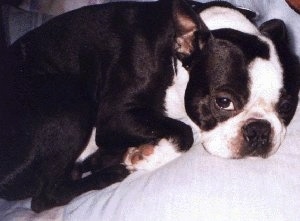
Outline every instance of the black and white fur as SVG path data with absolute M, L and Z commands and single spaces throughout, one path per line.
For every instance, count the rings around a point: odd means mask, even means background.
M 204 22 L 211 32 L 206 48 L 199 55 L 195 55 L 189 65 L 188 70 L 182 67 L 182 62 L 178 61 L 175 69 L 178 73 L 173 80 L 173 85 L 168 88 L 165 103 L 168 116 L 184 121 L 194 129 L 194 133 L 200 135 L 200 140 L 207 151 L 215 155 L 227 158 L 240 158 L 248 156 L 255 156 L 268 157 L 277 151 L 286 134 L 286 128 L 294 114 L 298 103 L 299 81 L 299 67 L 298 58 L 293 55 L 289 48 L 285 24 L 279 20 L 268 21 L 258 28 L 251 21 L 253 14 L 242 9 L 238 9 L 225 2 L 211 2 L 206 4 L 199 4 L 195 7 Z M 143 160 L 133 165 L 130 161 L 130 153 L 125 162 L 129 169 L 133 170 L 155 168 L 175 158 L 177 151 L 169 143 L 168 148 L 170 154 L 166 153 L 164 148 L 157 146 L 153 155 L 145 156 Z M 222 108 L 216 103 L 218 98 L 229 100 L 228 106 Z
M 234 133 L 231 137 L 238 143 L 232 146 L 228 142 L 213 144 L 212 139 L 223 139 L 224 135 L 213 132 L 236 119 L 241 119 L 240 123 L 249 119 L 264 119 L 266 112 L 277 113 L 279 121 L 272 116 L 270 122 L 273 133 L 289 123 L 295 111 L 299 85 L 294 86 L 290 83 L 295 80 L 294 63 L 286 46 L 283 23 L 277 20 L 263 25 L 260 31 L 271 37 L 275 45 L 265 37 L 238 32 L 234 32 L 230 29 L 209 31 L 200 18 L 183 0 L 161 0 L 154 3 L 117 3 L 83 8 L 58 17 L 23 37 L 10 47 L 1 59 L 0 70 L 0 197 L 11 200 L 32 197 L 32 209 L 38 212 L 56 206 L 65 204 L 79 194 L 94 189 L 99 189 L 123 179 L 129 174 L 127 168 L 131 170 L 144 168 L 151 169 L 179 156 L 181 152 L 189 149 L 194 141 L 191 126 L 199 133 L 207 150 L 221 156 L 238 158 L 249 155 L 266 156 L 277 148 L 278 140 L 271 136 L 272 144 L 261 150 L 248 151 L 244 140 L 240 141 Z M 250 82 L 255 79 L 257 70 L 265 69 L 261 66 L 282 67 L 279 72 L 269 71 L 268 75 L 275 74 L 274 86 L 270 87 L 270 96 L 262 101 L 262 108 L 253 110 L 250 104 L 257 102 L 251 94 L 256 91 Z M 130 159 L 125 159 L 125 165 L 121 164 L 128 147 L 136 147 L 146 143 L 154 144 L 154 154 L 137 164 L 145 166 L 130 165 Z M 87 147 L 95 127 L 95 141 L 98 147 L 93 155 L 84 160 L 86 156 L 81 155 Z M 83 178 L 74 169 L 76 160 L 87 166 L 93 173 Z M 225 98 L 225 105 L 221 108 L 216 107 L 216 98 Z M 236 40 L 248 39 L 252 47 L 247 51 L 248 41 L 237 42 Z M 279 61 L 276 55 L 275 46 L 279 53 Z M 178 80 L 183 82 L 178 90 Z M 219 89 L 226 84 L 226 91 Z M 235 74 L 240 74 L 240 78 L 235 79 Z M 227 56 L 227 52 L 232 54 L 236 57 Z M 239 66 L 231 64 L 238 61 Z M 234 111 L 225 109 L 235 107 Z M 246 114 L 245 110 L 249 110 L 250 114 Z M 278 126 L 272 124 L 278 121 Z
M 55 18 L 24 36 L 8 48 L 0 60 L 0 197 L 10 200 L 32 197 L 31 207 L 34 211 L 39 212 L 52 207 L 66 204 L 76 196 L 90 190 L 103 188 L 126 177 L 129 173 L 125 166 L 121 164 L 128 147 L 148 143 L 160 145 L 165 140 L 179 151 L 187 151 L 193 143 L 193 135 L 190 126 L 178 120 L 168 117 L 165 112 L 164 103 L 167 88 L 172 85 L 174 73 L 173 65 L 174 58 L 186 59 L 194 52 L 201 49 L 198 43 L 206 40 L 207 29 L 199 17 L 184 0 L 162 0 L 149 3 L 125 2 L 91 6 L 69 12 Z M 77 172 L 75 162 L 79 162 L 92 152 L 83 152 L 92 136 L 98 148 L 91 163 L 93 173 L 82 178 Z
M 289 73 L 290 70 L 284 70 L 283 63 L 281 65 L 280 56 L 276 50 L 276 45 L 265 35 L 263 26 L 260 30 L 256 27 L 242 14 L 237 10 L 225 7 L 213 6 L 200 12 L 200 16 L 204 21 L 207 26 L 212 32 L 224 29 L 232 30 L 251 35 L 256 37 L 259 44 L 264 44 L 268 51 L 268 56 L 264 57 L 259 55 L 259 46 L 251 45 L 250 41 L 245 43 L 248 48 L 254 47 L 255 51 L 253 57 L 245 66 L 247 70 L 247 84 L 243 85 L 247 92 L 246 102 L 242 102 L 242 107 L 234 107 L 239 104 L 230 103 L 236 110 L 232 110 L 232 116 L 223 122 L 218 122 L 215 128 L 202 132 L 202 143 L 209 152 L 223 157 L 234 158 L 239 158 L 248 155 L 257 155 L 266 157 L 276 152 L 285 136 L 287 119 L 285 119 L 279 114 L 278 107 L 283 102 L 290 102 L 291 107 L 290 114 L 293 114 L 297 105 L 297 99 L 299 87 L 296 80 L 288 82 L 284 85 L 284 78 L 299 73 Z M 271 130 L 267 140 L 268 144 L 262 145 L 261 149 L 255 148 L 250 148 L 247 142 L 247 138 L 243 129 L 249 122 L 263 120 L 270 124 Z M 294 91 L 290 91 L 290 99 L 283 98 L 285 87 L 295 87 Z M 286 39 L 282 39 L 282 44 L 287 44 Z M 283 25 L 278 21 L 273 21 L 277 25 Z M 231 34 L 228 30 L 228 38 L 230 42 Z M 282 59 L 293 59 L 291 55 Z M 224 97 L 236 96 L 230 93 Z M 223 87 L 224 82 L 217 86 Z M 237 90 L 232 93 L 241 93 Z M 285 32 L 284 27 L 278 26 L 282 28 Z M 281 61 L 286 63 L 288 61 Z M 280 38 L 281 36 L 275 36 Z

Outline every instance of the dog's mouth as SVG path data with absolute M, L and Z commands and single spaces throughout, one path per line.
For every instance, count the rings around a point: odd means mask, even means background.
M 239 158 L 252 157 L 260 157 L 265 159 L 269 157 L 271 155 L 270 153 L 272 148 L 271 145 L 267 148 L 255 147 L 250 149 L 247 147 L 246 149 L 242 150 L 242 152 L 239 156 Z

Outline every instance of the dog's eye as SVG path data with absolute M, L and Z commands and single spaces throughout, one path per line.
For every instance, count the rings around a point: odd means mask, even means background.
M 230 111 L 235 110 L 233 103 L 229 98 L 223 97 L 217 97 L 215 101 L 217 106 L 221 109 Z
M 279 113 L 281 114 L 285 114 L 289 113 L 292 109 L 292 105 L 289 101 L 285 101 L 281 103 L 279 107 Z

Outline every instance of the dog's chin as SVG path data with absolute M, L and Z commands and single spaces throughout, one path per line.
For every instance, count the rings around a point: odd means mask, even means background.
M 273 155 L 278 151 L 280 144 L 273 146 L 267 151 L 262 151 L 254 150 L 250 151 L 242 149 L 237 149 L 234 151 L 231 150 L 235 148 L 233 148 L 225 146 L 219 147 L 214 147 L 204 143 L 202 143 L 203 146 L 206 151 L 211 154 L 215 156 L 227 159 L 234 159 L 253 158 L 261 158 L 265 159 Z
M 279 148 L 285 137 L 286 132 L 286 128 L 280 120 L 273 114 L 266 115 L 261 117 L 258 122 L 269 122 L 270 126 L 270 131 L 267 140 L 260 140 L 265 134 L 261 134 L 257 139 L 259 140 L 254 139 L 250 136 L 245 133 L 245 126 L 252 122 L 256 122 L 257 121 L 252 121 L 252 114 L 249 118 L 248 116 L 245 117 L 241 114 L 229 119 L 225 122 L 221 122 L 214 128 L 208 131 L 201 130 L 201 138 L 202 144 L 207 152 L 213 155 L 224 158 L 235 159 L 239 159 L 248 157 L 252 157 L 267 158 L 271 156 L 276 153 Z M 263 128 L 260 124 L 255 128 Z M 258 129 L 257 134 L 260 133 Z
M 208 142 L 203 142 L 202 144 L 205 150 L 209 153 L 215 156 L 228 159 L 233 159 L 254 158 L 261 158 L 265 159 L 268 158 L 273 155 L 277 152 L 281 144 L 282 139 L 278 139 L 275 141 L 281 141 L 279 142 L 274 143 L 274 139 L 271 146 L 266 150 L 262 150 L 254 149 L 250 151 L 242 144 L 238 145 L 239 147 L 240 148 L 224 145 L 216 145 L 212 143 Z

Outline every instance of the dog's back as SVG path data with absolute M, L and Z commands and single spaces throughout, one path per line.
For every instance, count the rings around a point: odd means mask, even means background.
M 167 88 L 171 86 L 175 73 L 174 58 L 178 57 L 185 63 L 189 62 L 189 57 L 200 50 L 207 39 L 208 30 L 199 17 L 184 0 L 161 0 L 153 3 L 137 3 L 127 2 L 88 7 L 70 12 L 54 19 L 23 37 L 8 49 L 5 57 L 1 59 L 0 70 L 0 197 L 8 199 L 19 199 L 32 196 L 31 208 L 38 212 L 56 206 L 66 204 L 76 196 L 92 189 L 100 189 L 125 178 L 129 172 L 123 162 L 124 155 L 129 147 L 150 143 L 158 144 L 163 140 L 175 151 L 187 151 L 193 144 L 193 135 L 191 127 L 181 121 L 168 117 L 164 108 Z M 96 128 L 95 140 L 100 152 L 99 164 L 93 174 L 83 178 L 76 176 L 73 169 L 76 160 L 86 147 L 94 127 Z
M 168 30 L 170 13 L 163 13 L 162 8 L 157 7 L 157 3 L 126 3 L 126 7 L 122 3 L 88 7 L 74 11 L 54 19 L 23 37 L 10 47 L 0 65 L 0 90 L 1 94 L 0 107 L 0 195 L 10 199 L 29 197 L 39 188 L 40 180 L 56 175 L 55 171 L 72 166 L 69 162 L 74 162 L 88 141 L 92 128 L 95 124 L 96 114 L 99 102 L 107 103 L 105 99 L 117 99 L 128 90 L 140 90 L 143 86 L 146 94 L 152 72 L 160 74 L 165 61 L 157 58 L 163 54 L 170 56 L 172 52 L 172 36 Z M 163 70 L 167 75 L 159 77 L 159 82 L 166 87 L 169 82 L 168 70 Z M 151 105 L 161 94 L 158 90 L 158 94 L 153 94 L 153 101 L 146 100 Z M 101 68 L 101 76 L 96 75 Z M 120 103 L 129 101 L 118 100 Z M 158 77 L 151 77 L 155 81 Z M 135 82 L 136 76 L 140 80 Z M 151 72 L 145 73 L 148 68 Z M 158 71 L 152 71 L 154 67 Z M 108 109 L 108 113 L 114 110 Z

